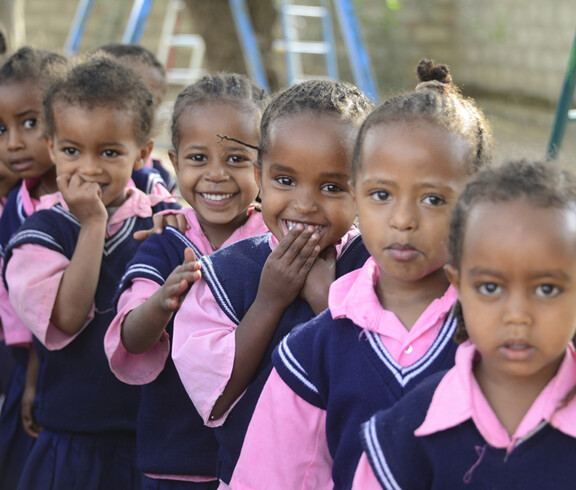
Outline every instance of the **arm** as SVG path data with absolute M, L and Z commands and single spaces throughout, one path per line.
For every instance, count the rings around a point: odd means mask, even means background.
M 332 459 L 328 450 L 325 430 L 326 412 L 310 404 L 298 396 L 280 377 L 273 369 L 262 392 L 248 428 L 240 456 L 232 477 L 230 487 L 236 490 L 282 488 L 297 488 L 302 490 L 331 489 L 333 485 L 331 474 L 332 470 Z
M 132 354 L 138 354 L 148 351 L 157 343 L 176 310 L 178 309 L 186 293 L 193 282 L 200 278 L 200 263 L 195 260 L 194 251 L 188 247 L 185 251 L 185 259 L 183 264 L 175 269 L 166 280 L 165 284 L 161 287 L 146 301 L 128 314 L 123 323 L 121 332 L 122 342 L 127 351 Z
M 27 367 L 24 391 L 23 392 L 21 406 L 21 415 L 24 429 L 28 435 L 34 438 L 37 438 L 42 429 L 36 420 L 33 414 L 33 405 L 36 393 L 36 386 L 38 377 L 39 363 L 34 347 L 30 345 L 29 352 L 29 357 Z
M 171 226 L 177 229 L 184 235 L 190 226 L 186 218 L 185 214 L 174 212 L 171 210 L 167 210 L 155 214 L 153 217 L 153 228 L 146 230 L 134 231 L 133 238 L 139 241 L 143 241 L 151 235 L 155 233 L 161 235 L 163 231 L 167 226 Z
M 317 315 L 328 308 L 328 294 L 330 286 L 335 279 L 336 265 L 336 249 L 333 245 L 327 248 L 318 256 L 306 278 L 305 283 L 300 293 L 300 297 L 307 301 L 310 305 L 315 315 Z
M 250 384 L 263 358 L 285 309 L 293 302 L 300 292 L 319 252 L 317 244 L 318 236 L 311 227 L 296 225 L 281 241 L 267 259 L 263 269 L 256 298 L 235 331 L 235 355 L 231 375 L 222 393 L 215 403 L 210 416 L 212 420 L 218 419 L 224 415 Z
M 56 178 L 59 188 L 72 213 L 77 217 L 81 224 L 81 228 L 77 243 L 71 260 L 62 277 L 58 290 L 51 317 L 51 321 L 58 330 L 69 335 L 74 335 L 81 330 L 93 304 L 98 283 L 103 252 L 107 219 L 107 211 L 100 197 L 101 193 L 100 187 L 95 183 L 86 182 L 77 174 L 72 176 L 65 174 Z

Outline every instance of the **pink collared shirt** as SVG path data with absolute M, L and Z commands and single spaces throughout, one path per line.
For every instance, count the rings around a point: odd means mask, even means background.
M 6 269 L 6 280 L 9 285 L 9 298 L 16 312 L 30 331 L 50 350 L 61 349 L 73 341 L 80 332 L 71 336 L 63 333 L 51 324 L 50 320 L 61 278 L 70 261 L 65 256 L 41 246 L 33 244 L 26 244 L 15 249 Z M 149 196 L 134 187 L 128 187 L 128 198 L 109 219 L 106 234 L 108 238 L 120 229 L 124 220 L 131 216 L 148 217 L 152 216 L 152 206 L 156 204 L 158 199 L 163 200 L 158 196 Z M 60 204 L 67 209 L 67 205 L 63 200 L 60 193 L 44 196 L 44 203 Z M 84 327 L 93 319 L 93 306 L 84 324 Z
M 189 291 L 174 319 L 174 333 L 172 353 L 173 359 L 183 384 L 206 425 L 214 427 L 222 425 L 233 406 L 218 420 L 209 420 L 210 414 L 216 402 L 230 379 L 235 355 L 235 325 L 220 308 L 205 280 L 200 279 Z M 357 229 L 352 228 L 340 241 L 336 246 L 337 255 L 349 240 L 358 234 Z M 270 234 L 270 246 L 273 251 L 278 243 L 274 236 Z
M 118 313 L 110 325 L 104 340 L 105 350 L 112 370 L 118 379 L 129 384 L 145 384 L 154 380 L 162 371 L 170 351 L 170 342 L 168 334 L 164 332 L 158 342 L 151 349 L 144 353 L 135 355 L 128 352 L 124 347 L 121 341 L 121 329 L 123 321 L 130 312 L 142 304 L 161 287 L 156 282 L 146 279 L 136 279 L 132 283 L 131 287 L 121 294 L 118 304 Z M 262 234 L 268 231 L 260 213 L 251 208 L 249 212 L 249 218 L 243 225 L 236 229 L 223 245 L 225 246 L 245 238 Z M 185 234 L 198 248 L 205 255 L 212 253 L 212 247 L 201 227 L 193 209 L 188 209 L 177 211 L 185 215 L 190 227 Z
M 324 489 L 333 488 L 332 475 L 332 459 L 329 452 L 326 433 L 326 411 L 312 405 L 301 398 L 285 383 L 274 368 L 262 392 L 251 420 L 240 456 L 231 481 L 231 488 L 238 489 L 297 488 L 302 490 Z M 456 291 L 450 286 L 444 295 L 431 303 L 409 331 L 395 315 L 381 306 L 375 290 L 380 274 L 380 268 L 374 259 L 370 257 L 363 267 L 339 278 L 332 284 L 329 294 L 329 307 L 333 318 L 348 318 L 361 328 L 377 333 L 392 357 L 401 366 L 408 366 L 419 360 L 432 345 L 440 330 L 448 312 L 456 300 Z M 253 471 L 255 464 L 259 468 L 258 472 Z
M 425 436 L 454 427 L 472 418 L 478 430 L 489 445 L 512 452 L 516 446 L 528 438 L 545 422 L 568 435 L 576 438 L 576 399 L 572 399 L 567 406 L 559 409 L 565 396 L 576 384 L 576 352 L 571 344 L 567 347 L 565 356 L 557 373 L 538 396 L 523 418 L 513 435 L 510 436 L 497 417 L 483 394 L 473 374 L 473 365 L 477 351 L 471 341 L 467 341 L 458 347 L 455 366 L 443 377 L 435 391 L 424 422 L 415 432 L 415 436 Z M 361 489 L 381 488 L 373 472 L 365 452 L 359 463 L 352 488 Z
M 6 345 L 29 345 L 32 341 L 32 333 L 26 326 L 15 311 L 10 301 L 9 296 L 3 281 L 0 281 L 0 315 L 4 332 Z M 20 186 L 20 194 L 23 210 L 27 216 L 32 215 L 39 207 L 40 201 L 31 196 L 30 191 L 38 185 L 39 179 L 24 179 Z M 3 260 L 0 260 L 0 268 L 3 264 Z

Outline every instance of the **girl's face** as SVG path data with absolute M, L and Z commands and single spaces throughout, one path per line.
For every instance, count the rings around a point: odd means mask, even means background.
M 89 109 L 84 107 L 57 103 L 54 107 L 55 130 L 53 137 L 48 140 L 50 153 L 56 164 L 58 175 L 67 174 L 78 174 L 84 181 L 99 183 L 102 193 L 102 201 L 106 207 L 118 207 L 127 199 L 125 188 L 130 179 L 133 170 L 141 168 L 151 152 L 153 144 L 152 140 L 142 145 L 137 142 L 134 135 L 133 123 L 134 113 L 109 107 L 96 107 Z
M 0 197 L 4 197 L 8 195 L 13 188 L 19 183 L 20 179 L 19 175 L 14 172 L 6 165 L 2 162 L 0 162 Z
M 398 281 L 412 284 L 436 272 L 440 274 L 445 287 L 447 282 L 441 269 L 449 258 L 447 245 L 451 212 L 467 180 L 467 168 L 465 162 L 465 146 L 453 136 L 426 122 L 404 125 L 381 124 L 370 129 L 366 135 L 361 154 L 361 164 L 356 177 L 355 196 L 360 229 L 367 248 L 382 270 L 381 281 Z
M 537 381 L 544 385 L 553 377 L 576 330 L 576 214 L 573 209 L 544 208 L 535 206 L 522 199 L 496 203 L 485 202 L 475 205 L 470 212 L 464 232 L 461 262 L 458 269 L 447 266 L 448 275 L 458 291 L 463 310 L 467 333 L 482 355 L 476 373 L 480 383 L 489 377 L 493 380 L 520 379 Z
M 280 118 L 271 125 L 269 149 L 263 157 L 262 168 L 256 172 L 261 192 L 263 218 L 268 228 L 278 240 L 282 239 L 296 223 L 314 226 L 320 235 L 319 244 L 321 250 L 337 242 L 348 230 L 354 221 L 355 213 L 349 183 L 351 175 L 351 125 L 332 116 L 316 116 L 308 114 L 299 114 Z
M 54 167 L 50 157 L 40 122 L 42 111 L 41 98 L 36 84 L 32 82 L 13 83 L 0 86 L 0 160 L 4 162 L 22 178 L 38 178 Z
M 257 146 L 258 140 L 259 115 L 255 112 L 229 102 L 207 103 L 186 109 L 180 118 L 180 137 L 177 155 L 171 152 L 170 156 L 178 178 L 178 185 L 181 195 L 194 209 L 204 232 L 209 233 L 210 228 L 228 226 L 235 228 L 243 223 L 247 217 L 247 209 L 257 196 L 258 188 L 254 178 L 254 164 L 257 157 L 257 151 L 234 141 L 220 139 L 217 135 L 227 136 Z

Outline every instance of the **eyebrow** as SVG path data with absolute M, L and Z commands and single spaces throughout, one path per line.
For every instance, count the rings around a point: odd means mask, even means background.
M 35 109 L 30 109 L 16 114 L 17 117 L 23 117 L 29 115 L 35 115 L 39 114 L 40 111 L 34 110 Z
M 319 175 L 324 178 L 337 179 L 349 179 L 350 175 L 345 173 L 337 172 L 324 172 Z M 293 173 L 297 172 L 291 167 L 275 163 L 270 164 L 270 169 L 280 172 Z
M 553 269 L 555 270 L 537 272 L 530 275 L 530 279 L 551 278 L 561 279 L 566 281 L 570 280 L 570 276 L 566 272 L 561 269 Z M 498 277 L 502 276 L 496 271 L 489 268 L 481 267 L 477 267 L 468 270 L 468 274 L 473 275 L 490 275 Z

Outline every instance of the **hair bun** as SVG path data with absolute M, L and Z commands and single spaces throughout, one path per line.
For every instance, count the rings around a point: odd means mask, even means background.
M 416 88 L 417 89 L 429 87 L 438 87 L 445 88 L 452 83 L 452 78 L 450 74 L 449 67 L 445 64 L 436 64 L 433 60 L 423 59 L 418 63 L 417 72 L 418 78 L 420 82 Z

